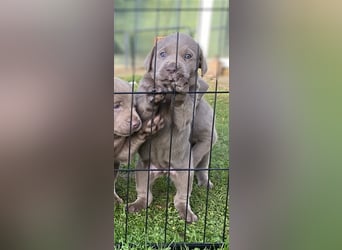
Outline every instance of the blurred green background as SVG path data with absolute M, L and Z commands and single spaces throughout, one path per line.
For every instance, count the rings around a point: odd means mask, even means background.
M 171 0 L 115 0 L 114 7 L 114 60 L 115 66 L 123 65 L 127 67 L 132 65 L 133 56 L 137 66 L 141 65 L 145 57 L 151 49 L 154 43 L 155 36 L 164 36 L 178 31 L 189 34 L 196 39 L 200 28 L 201 15 L 205 10 L 201 9 L 201 0 L 181 0 L 177 1 Z M 211 24 L 207 57 L 228 57 L 229 50 L 228 37 L 228 0 L 213 0 Z

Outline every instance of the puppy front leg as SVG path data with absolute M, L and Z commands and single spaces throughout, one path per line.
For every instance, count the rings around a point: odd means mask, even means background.
M 146 140 L 148 137 L 154 134 L 164 127 L 164 119 L 159 116 L 161 115 L 156 115 L 153 119 L 143 122 L 143 125 L 141 129 L 130 137 L 126 137 L 122 143 L 122 137 L 121 140 L 115 140 L 115 134 L 114 137 L 114 150 L 115 159 L 119 160 L 127 163 L 128 159 L 132 159 L 133 155 L 138 149 Z
M 176 173 L 178 174 L 172 175 L 170 176 L 177 190 L 176 194 L 174 198 L 174 204 L 179 213 L 180 217 L 186 221 L 188 223 L 197 222 L 198 218 L 195 213 L 191 210 L 190 202 L 190 198 L 192 190 L 193 180 L 193 172 L 191 171 L 188 172 L 184 171 L 180 171 Z M 189 163 L 185 163 L 184 165 L 188 164 Z M 189 194 L 186 193 L 189 192 Z
M 138 163 L 136 167 L 136 184 L 137 198 L 133 203 L 129 203 L 128 206 L 128 211 L 132 213 L 133 212 L 138 212 L 148 207 L 151 203 L 153 199 L 152 193 L 151 191 L 151 187 L 155 179 L 155 175 L 151 174 L 150 176 L 150 180 L 148 180 L 148 176 L 149 174 L 147 166 L 145 166 L 143 162 L 139 159 Z M 148 199 L 147 201 L 147 197 L 148 195 Z
M 116 185 L 116 181 L 118 173 L 118 169 L 119 169 L 120 162 L 116 161 L 114 161 L 114 203 L 121 203 L 124 201 L 117 195 L 115 185 Z
M 132 159 L 133 155 L 137 150 L 142 143 L 146 140 L 136 135 L 133 135 L 130 137 L 125 138 L 125 141 L 123 145 L 122 143 L 120 150 L 117 150 L 115 157 L 115 159 L 119 160 L 123 162 L 127 162 L 129 160 L 127 159 Z
M 140 85 L 138 91 L 139 92 L 147 92 L 142 94 L 138 94 L 136 98 L 137 102 L 137 110 L 139 115 L 143 121 L 145 121 L 149 119 L 152 119 L 154 115 L 158 112 L 159 104 L 165 101 L 166 93 L 165 95 L 166 88 L 160 84 L 154 81 L 149 75 L 145 75 L 141 81 L 140 80 Z

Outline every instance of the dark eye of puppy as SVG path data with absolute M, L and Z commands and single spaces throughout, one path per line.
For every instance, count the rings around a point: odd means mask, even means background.
M 113 109 L 117 109 L 120 108 L 121 104 L 122 103 L 115 103 L 113 107 L 115 108 Z
M 161 52 L 160 53 L 160 57 L 166 57 L 167 55 L 167 53 L 163 51 Z
M 192 57 L 192 55 L 188 53 L 184 55 L 184 58 L 187 59 L 191 59 Z

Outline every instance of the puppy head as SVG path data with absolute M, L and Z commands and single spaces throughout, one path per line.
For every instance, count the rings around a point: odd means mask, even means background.
M 193 40 L 190 36 L 180 33 L 175 33 L 164 38 L 158 41 L 146 58 L 145 61 L 145 67 L 147 71 L 151 73 L 152 78 L 156 77 L 156 80 L 167 81 L 177 81 L 181 79 L 184 81 L 194 77 L 196 75 L 198 68 L 201 68 L 201 75 L 203 76 L 207 71 L 207 64 L 202 51 L 198 43 Z
M 113 93 L 114 101 L 114 107 L 113 105 L 114 113 L 114 134 L 119 136 L 126 137 L 133 133 L 138 131 L 141 127 L 142 123 L 140 118 L 136 111 L 135 106 L 135 102 L 131 87 L 128 83 L 118 78 L 114 78 L 114 95 Z M 119 92 L 128 92 L 125 94 L 119 94 Z

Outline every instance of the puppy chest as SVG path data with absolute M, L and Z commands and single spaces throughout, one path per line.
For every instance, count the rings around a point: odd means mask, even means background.
M 174 136 L 170 136 L 160 138 L 157 137 L 149 142 L 145 143 L 140 149 L 140 154 L 143 159 L 147 161 L 150 157 L 152 163 L 161 168 L 168 168 L 170 162 L 171 166 L 182 164 L 189 160 L 190 150 L 190 145 L 189 141 L 186 137 Z

